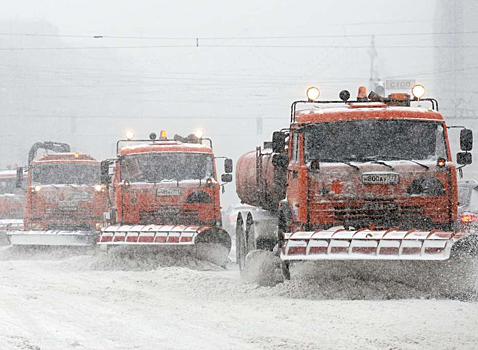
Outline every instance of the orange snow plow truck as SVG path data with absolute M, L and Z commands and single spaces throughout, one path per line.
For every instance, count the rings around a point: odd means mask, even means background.
M 9 169 L 7 170 L 0 170 L 0 245 L 8 244 L 8 240 L 6 234 L 7 231 L 23 229 L 23 212 L 25 204 L 25 192 L 23 182 L 17 185 L 17 170 L 13 169 Z
M 364 87 L 360 87 L 357 101 L 349 101 L 350 93 L 345 90 L 340 93 L 340 101 L 319 101 L 319 89 L 311 88 L 307 91 L 308 100 L 293 102 L 291 109 L 290 127 L 274 133 L 272 141 L 241 157 L 236 166 L 236 178 L 237 193 L 242 202 L 260 208 L 253 210 L 243 210 L 237 218 L 237 257 L 241 270 L 245 267 L 245 256 L 253 249 L 270 249 L 277 245 L 285 278 L 290 278 L 289 261 L 331 259 L 444 260 L 449 258 L 452 246 L 465 237 L 454 229 L 457 218 L 457 168 L 452 160 L 446 124 L 438 109 L 436 99 L 423 98 L 424 87 L 418 84 L 412 89 L 413 98 L 408 94 L 392 94 L 384 98 L 372 91 L 368 96 Z M 471 130 L 463 128 L 460 133 L 461 152 L 457 154 L 458 169 L 472 162 L 471 153 L 473 138 Z M 268 223 L 275 223 L 276 230 L 264 230 Z M 297 105 L 310 105 L 307 109 L 297 110 Z
M 156 133 L 150 134 L 150 140 L 133 140 L 134 134 L 128 130 L 125 140 L 117 141 L 117 159 L 102 161 L 102 183 L 109 187 L 111 210 L 106 215 L 106 226 L 102 231 L 98 244 L 105 246 L 122 246 L 171 250 L 182 253 L 190 250 L 199 257 L 224 266 L 231 248 L 231 239 L 227 232 L 221 228 L 220 201 L 220 187 L 228 182 L 232 181 L 232 161 L 226 158 L 224 166 L 226 174 L 222 175 L 222 185 L 217 180 L 216 161 L 212 149 L 212 141 L 202 137 L 202 133 L 182 137 L 177 135 L 169 140 L 163 130 L 158 140 Z M 204 145 L 202 141 L 209 141 L 210 145 Z M 114 170 L 112 176 L 108 175 L 110 170 Z
M 26 207 L 24 213 L 24 229 L 6 233 L 12 245 L 41 246 L 88 246 L 96 243 L 98 225 L 101 225 L 103 214 L 106 209 L 106 188 L 100 185 L 100 163 L 88 155 L 76 153 L 70 153 L 70 148 L 68 144 L 53 142 L 38 142 L 33 145 L 29 152 Z M 41 159 L 35 159 L 37 151 L 41 149 L 55 153 L 41 155 Z M 18 177 L 24 172 L 20 171 Z

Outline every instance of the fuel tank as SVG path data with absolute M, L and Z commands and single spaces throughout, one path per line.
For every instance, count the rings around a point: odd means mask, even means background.
M 277 167 L 273 165 L 273 158 L 275 154 L 269 149 L 262 150 L 258 148 L 256 151 L 249 152 L 241 156 L 237 162 L 236 167 L 236 191 L 242 203 L 260 207 L 269 210 L 277 210 L 279 201 L 285 198 L 286 184 L 286 167 Z

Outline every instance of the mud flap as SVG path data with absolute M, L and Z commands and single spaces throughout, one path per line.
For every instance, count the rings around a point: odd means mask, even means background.
M 228 262 L 228 256 L 232 245 L 230 236 L 224 229 L 217 227 L 200 226 L 170 225 L 113 225 L 102 230 L 98 243 L 98 245 L 139 247 L 139 246 L 163 248 L 166 253 L 169 250 L 191 252 L 199 259 L 206 260 L 211 262 L 217 265 L 225 267 Z
M 90 231 L 69 231 L 51 230 L 49 231 L 12 231 L 6 233 L 12 246 L 18 246 L 22 245 L 25 246 L 91 246 L 95 244 L 97 239 L 97 233 Z
M 311 231 L 307 232 L 303 231 L 285 234 L 285 241 L 281 251 L 281 259 L 285 261 L 300 260 L 426 260 L 444 260 L 449 259 L 454 236 L 454 232 L 432 231 L 422 231 L 414 230 L 404 231 L 393 229 L 378 231 L 365 229 L 357 230 L 348 230 L 338 227 L 325 230 Z

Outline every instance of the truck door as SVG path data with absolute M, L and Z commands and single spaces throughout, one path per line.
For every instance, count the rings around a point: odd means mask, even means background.
M 307 221 L 307 190 L 306 192 L 307 184 L 307 169 L 303 160 L 302 144 L 303 146 L 302 134 L 297 131 L 293 131 L 291 137 L 289 155 L 290 162 L 289 162 L 287 179 L 288 183 L 287 198 L 292 214 L 293 220 L 290 224 L 294 227 L 299 226 Z

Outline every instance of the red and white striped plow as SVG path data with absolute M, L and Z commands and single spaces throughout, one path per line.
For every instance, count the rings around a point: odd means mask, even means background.
M 228 233 L 221 228 L 217 227 L 204 226 L 168 225 L 112 225 L 103 229 L 98 240 L 98 245 L 109 246 L 152 247 L 175 248 L 175 250 L 180 249 L 190 249 L 202 259 L 211 261 L 219 265 L 223 265 L 227 262 L 229 253 L 231 248 L 231 239 Z
M 142 225 L 115 225 L 107 227 L 102 231 L 98 244 L 115 245 L 194 245 L 195 239 L 206 227 L 192 226 Z
M 393 229 L 378 231 L 365 229 L 357 230 L 347 230 L 335 227 L 325 230 L 320 230 L 313 232 L 297 231 L 299 232 L 285 234 L 285 241 L 281 251 L 281 260 L 363 260 L 368 259 L 373 260 L 377 259 L 396 260 L 444 260 L 449 259 L 453 243 L 454 232 L 445 232 L 436 230 L 430 231 L 420 231 L 416 230 L 404 231 Z

